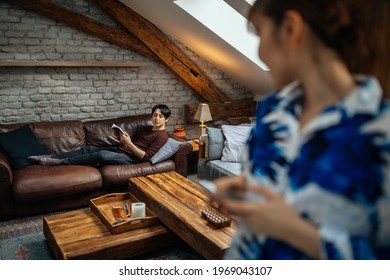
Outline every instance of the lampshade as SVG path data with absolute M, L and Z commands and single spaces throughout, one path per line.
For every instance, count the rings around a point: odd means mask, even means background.
M 194 119 L 201 121 L 202 123 L 204 122 L 211 121 L 212 119 L 208 104 L 202 103 L 200 103 L 194 116 Z
M 200 135 L 202 135 L 206 133 L 206 126 L 204 123 L 204 122 L 211 121 L 212 119 L 208 104 L 202 103 L 200 103 L 194 116 L 194 119 L 198 120 L 202 123 L 199 125 L 200 131 Z

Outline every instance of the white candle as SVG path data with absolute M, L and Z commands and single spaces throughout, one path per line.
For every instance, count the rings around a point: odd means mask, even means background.
M 145 216 L 145 203 L 141 202 L 131 203 L 131 218 L 144 218 Z

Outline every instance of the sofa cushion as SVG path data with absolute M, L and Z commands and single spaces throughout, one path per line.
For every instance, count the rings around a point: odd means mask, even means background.
M 224 144 L 225 138 L 223 134 L 222 129 L 218 128 L 212 128 L 206 127 L 206 132 L 208 136 L 207 143 L 207 158 L 208 160 L 212 160 L 221 159 L 224 146 Z
M 76 194 L 88 192 L 102 188 L 102 177 L 98 169 L 89 166 L 69 165 L 47 166 L 35 165 L 31 165 L 23 169 L 14 173 L 13 190 L 15 200 L 26 202 L 33 202 L 47 200 L 54 198 L 70 196 Z
M 179 149 L 183 143 L 175 140 L 171 138 L 168 138 L 167 142 L 157 151 L 157 153 L 150 158 L 150 162 L 153 164 L 155 164 L 164 160 L 171 158 Z
M 17 169 L 21 169 L 31 164 L 27 159 L 28 156 L 45 154 L 46 153 L 44 148 L 35 135 L 32 131 L 29 125 L 25 125 L 17 129 L 4 133 L 0 133 L 0 148 L 7 156 L 12 165 Z
M 226 139 L 224 143 L 224 147 L 222 153 L 221 161 L 230 162 L 240 162 L 243 149 L 248 138 L 253 125 L 240 125 L 236 126 L 230 125 L 222 125 L 222 130 L 224 135 Z
M 198 164 L 198 179 L 213 180 L 226 176 L 230 176 L 239 175 L 242 170 L 242 164 L 238 162 L 224 162 L 220 160 L 213 160 L 211 161 L 203 159 L 199 159 Z

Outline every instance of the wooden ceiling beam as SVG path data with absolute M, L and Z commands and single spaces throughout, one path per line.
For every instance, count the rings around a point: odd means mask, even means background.
M 135 36 L 157 56 L 165 66 L 177 76 L 190 88 L 196 93 L 201 101 L 218 102 L 228 101 L 229 99 L 185 54 L 162 33 L 157 27 L 127 6 L 119 1 L 115 0 L 95 0 L 101 7 L 109 13 L 131 33 Z
M 191 88 L 201 101 L 212 102 L 220 102 L 229 101 L 229 98 L 222 92 L 217 87 L 200 69 L 155 26 L 147 20 L 127 6 L 116 0 L 94 0 L 99 4 L 130 32 L 130 33 L 105 25 L 90 18 L 53 3 L 48 0 L 37 0 L 33 1 L 25 0 L 8 0 L 26 9 L 33 11 L 68 25 L 119 46 L 125 48 L 154 59 L 160 60 L 168 69 L 185 83 L 190 88 Z
M 256 102 L 251 99 L 246 99 L 244 100 L 221 102 L 208 103 L 210 111 L 213 121 L 224 120 L 228 119 L 241 118 L 251 118 L 255 116 L 256 110 Z M 199 121 L 193 118 L 200 103 L 192 103 L 184 105 L 184 118 L 187 123 L 199 123 Z
M 126 48 L 145 56 L 155 59 L 158 57 L 152 52 L 137 38 L 133 35 L 113 27 L 107 26 L 92 19 L 72 11 L 46 0 L 33 0 L 35 1 L 27 0 L 8 0 L 24 8 L 38 13 L 51 18 L 57 21 L 62 22 L 82 31 L 93 35 L 97 37 L 124 48 Z

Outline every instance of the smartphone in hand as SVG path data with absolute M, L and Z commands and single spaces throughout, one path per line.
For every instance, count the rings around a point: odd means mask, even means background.
M 243 201 L 260 201 L 264 199 L 263 197 L 255 192 L 248 191 L 242 190 L 243 191 L 231 189 L 223 193 L 219 193 L 217 194 L 222 195 L 226 197 L 226 198 Z M 213 182 L 213 181 L 201 179 L 200 181 L 199 179 L 199 184 L 210 191 L 211 193 L 216 194 L 217 190 L 216 186 Z
M 208 180 L 201 179 L 200 181 L 199 179 L 199 184 L 203 186 L 203 187 L 207 189 L 212 193 L 216 194 L 217 190 L 216 186 L 215 185 L 212 181 Z M 228 198 L 238 200 L 243 200 L 244 198 L 244 196 L 243 195 L 239 195 L 238 192 L 237 192 L 233 190 L 230 190 L 222 194 Z

